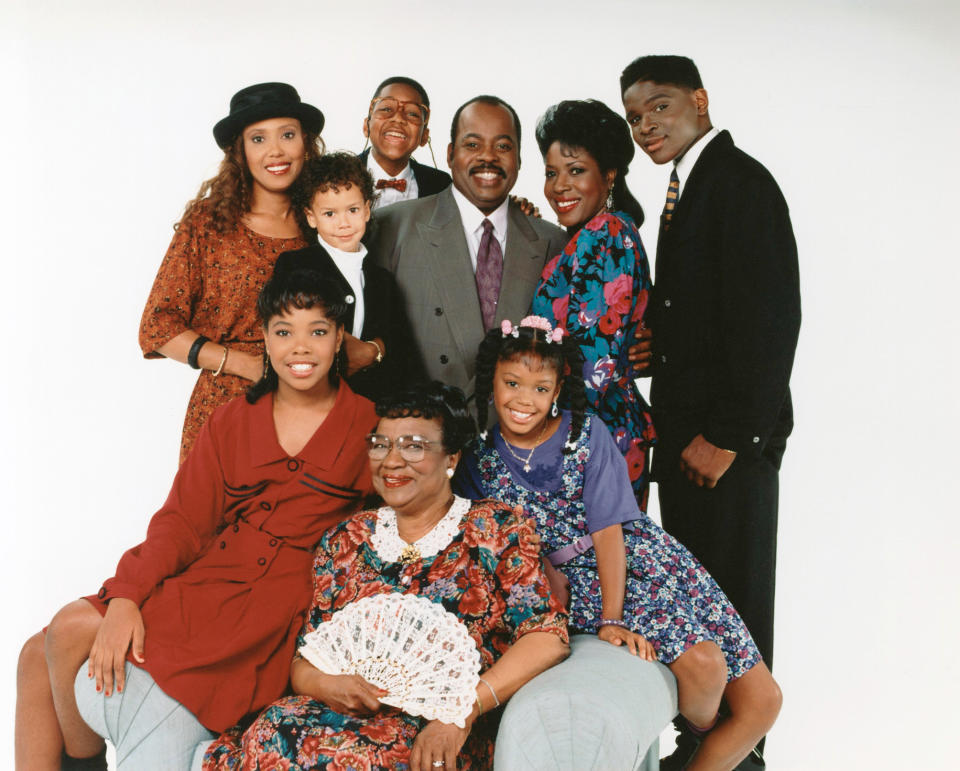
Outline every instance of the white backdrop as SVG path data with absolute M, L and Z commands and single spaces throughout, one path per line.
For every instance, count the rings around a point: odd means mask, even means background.
M 1 574 L 12 599 L 0 649 L 0 752 L 12 754 L 14 675 L 19 645 L 65 602 L 97 589 L 123 550 L 141 539 L 149 516 L 161 504 L 175 470 L 181 422 L 194 373 L 182 364 L 141 359 L 136 337 L 143 303 L 183 206 L 220 157 L 210 132 L 237 88 L 268 80 L 289 81 L 327 114 L 327 147 L 360 150 L 360 125 L 373 87 L 385 76 L 404 73 L 423 81 L 432 96 L 436 155 L 443 168 L 449 121 L 455 106 L 476 93 L 495 92 L 515 105 L 525 126 L 518 192 L 542 204 L 542 167 L 531 133 L 542 109 L 561 98 L 595 97 L 619 108 L 617 78 L 624 64 L 640 53 L 685 53 L 697 60 L 710 95 L 712 119 L 773 171 L 789 201 L 800 250 L 804 319 L 793 379 L 797 424 L 782 471 L 776 668 L 786 703 L 767 750 L 771 769 L 947 769 L 948 738 L 958 721 L 958 508 L 952 500 L 957 464 L 956 263 L 957 89 L 960 14 L 951 0 L 906 3 L 808 0 L 804 2 L 632 2 L 460 3 L 197 2 L 127 3 L 111 0 L 70 3 L 5 1 L 0 35 L 2 320 L 8 343 L 0 404 L 0 490 L 5 495 Z M 655 222 L 667 184 L 666 173 L 640 153 L 627 180 Z M 656 232 L 648 223 L 642 233 L 652 255 Z

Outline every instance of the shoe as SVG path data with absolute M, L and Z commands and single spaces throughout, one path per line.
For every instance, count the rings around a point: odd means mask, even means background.
M 684 725 L 678 735 L 676 741 L 677 745 L 675 750 L 670 755 L 660 759 L 659 771 L 681 771 L 690 760 L 699 745 L 698 739 Z M 679 721 L 675 721 L 675 725 L 678 725 Z
M 747 757 L 742 760 L 734 769 L 734 771 L 758 771 L 766 768 L 765 762 L 762 755 L 758 749 L 754 748 Z

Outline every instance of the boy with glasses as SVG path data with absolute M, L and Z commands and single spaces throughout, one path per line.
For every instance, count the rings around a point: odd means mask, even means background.
M 428 125 L 430 116 L 429 99 L 423 87 L 415 80 L 400 76 L 385 79 L 376 90 L 363 123 L 363 133 L 371 146 L 360 154 L 360 158 L 374 179 L 379 195 L 373 206 L 378 208 L 400 201 L 423 197 L 440 192 L 450 185 L 451 177 L 445 172 L 420 164 L 411 157 L 416 149 L 428 144 L 430 138 Z

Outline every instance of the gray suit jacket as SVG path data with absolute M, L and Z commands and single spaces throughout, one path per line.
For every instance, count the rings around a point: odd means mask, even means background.
M 478 347 L 485 333 L 483 326 L 474 273 L 460 215 L 452 190 L 448 189 L 433 196 L 398 203 L 374 212 L 374 227 L 368 247 L 374 260 L 394 274 L 404 302 L 424 371 L 429 377 L 462 388 L 471 400 L 474 392 L 474 366 Z M 512 202 L 509 206 L 504 266 L 496 323 L 506 318 L 516 323 L 527 314 L 545 262 L 560 252 L 568 240 L 567 234 L 559 228 L 536 218 L 526 217 Z

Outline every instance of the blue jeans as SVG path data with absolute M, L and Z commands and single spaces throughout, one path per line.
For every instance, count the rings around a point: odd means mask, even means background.
M 118 771 L 188 771 L 200 743 L 206 744 L 217 735 L 208 730 L 184 707 L 161 690 L 148 672 L 127 662 L 125 670 L 126 684 L 123 692 L 106 697 L 95 690 L 95 680 L 87 677 L 87 662 L 80 668 L 75 681 L 75 694 L 80 714 L 91 729 L 113 744 L 116 750 Z

